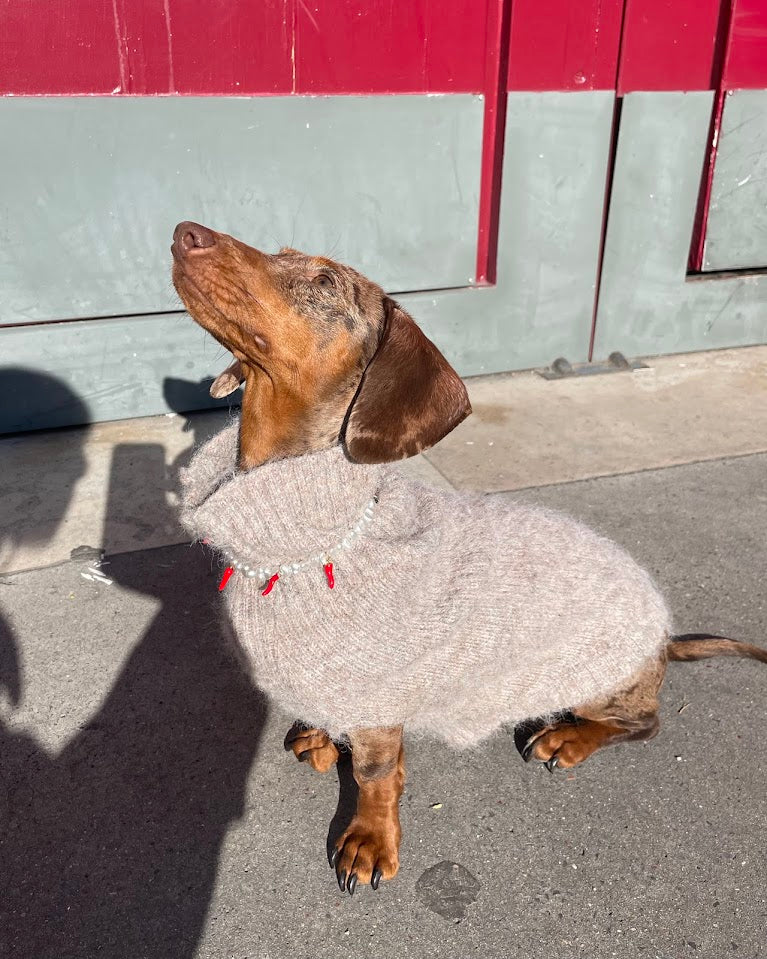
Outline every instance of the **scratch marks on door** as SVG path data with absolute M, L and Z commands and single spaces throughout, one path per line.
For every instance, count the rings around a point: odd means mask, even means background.
M 172 94 L 176 92 L 174 74 L 172 32 L 170 10 L 170 0 L 163 0 L 163 9 L 165 22 L 167 41 L 168 65 L 168 92 Z
M 112 0 L 112 4 L 118 60 L 120 81 L 118 88 L 112 92 L 117 93 L 130 93 L 130 77 L 128 63 L 128 56 L 127 39 L 124 35 L 124 29 L 121 23 L 118 7 L 118 0 Z

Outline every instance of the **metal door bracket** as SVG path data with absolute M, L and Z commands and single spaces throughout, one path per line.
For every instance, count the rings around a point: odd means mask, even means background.
M 569 377 L 578 377 L 608 373 L 623 372 L 650 369 L 647 365 L 637 360 L 629 361 L 619 352 L 617 351 L 610 354 L 606 362 L 594 363 L 583 363 L 571 364 L 565 357 L 556 358 L 548 368 L 535 371 L 545 379 L 559 379 Z

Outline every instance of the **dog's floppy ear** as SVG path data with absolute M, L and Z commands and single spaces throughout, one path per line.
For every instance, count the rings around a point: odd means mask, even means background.
M 384 328 L 378 347 L 364 374 L 356 395 L 347 414 L 342 440 L 347 455 L 353 461 L 361 463 L 382 463 L 413 456 L 437 443 L 472 411 L 464 384 L 437 348 L 402 309 L 387 296 L 384 301 Z
M 209 389 L 209 393 L 211 397 L 219 399 L 229 395 L 239 388 L 240 384 L 244 378 L 244 374 L 239 359 L 233 363 L 214 380 Z

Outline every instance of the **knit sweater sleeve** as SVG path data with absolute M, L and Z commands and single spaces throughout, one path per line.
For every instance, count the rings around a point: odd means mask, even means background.
M 194 526 L 194 511 L 211 496 L 225 479 L 230 478 L 236 470 L 239 445 L 239 420 L 235 422 L 214 436 L 196 450 L 188 466 L 180 471 L 181 502 L 182 506 L 180 520 L 188 529 Z

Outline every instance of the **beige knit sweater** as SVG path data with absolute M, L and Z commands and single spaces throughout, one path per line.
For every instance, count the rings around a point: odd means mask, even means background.
M 621 548 L 568 517 L 544 509 L 493 498 L 442 491 L 406 480 L 394 467 L 350 464 L 340 448 L 274 462 L 246 472 L 237 472 L 238 425 L 234 423 L 198 450 L 182 478 L 182 522 L 193 535 L 225 553 L 226 565 L 239 564 L 224 590 L 232 623 L 253 664 L 256 682 L 292 715 L 337 737 L 355 728 L 400 725 L 437 735 L 458 748 L 476 743 L 504 725 L 574 707 L 614 690 L 662 648 L 671 630 L 668 609 L 650 578 Z M 334 588 L 330 589 L 323 565 L 333 562 Z M 280 576 L 266 596 L 261 594 L 275 572 Z

